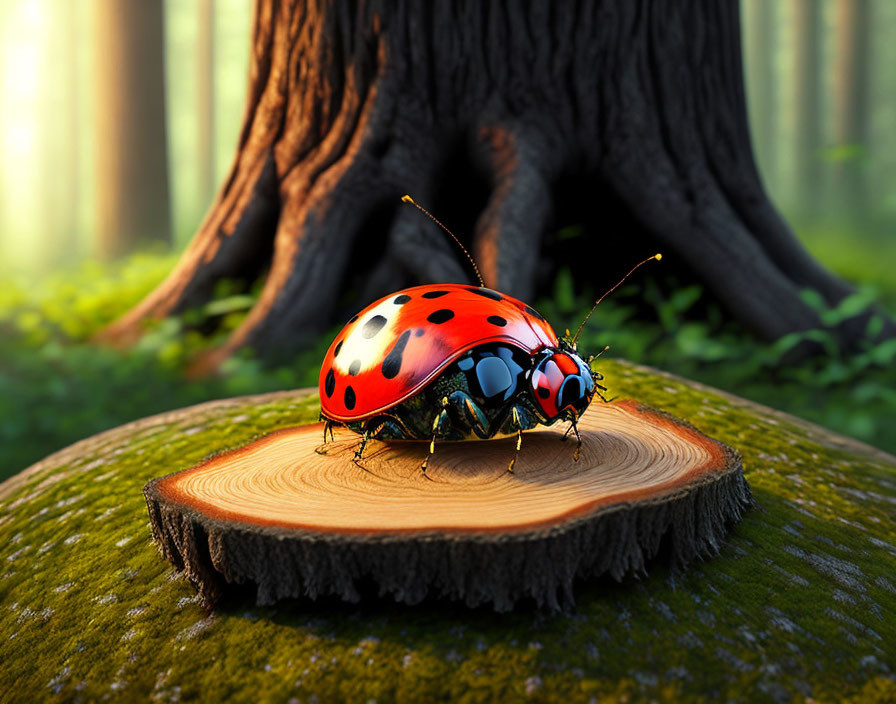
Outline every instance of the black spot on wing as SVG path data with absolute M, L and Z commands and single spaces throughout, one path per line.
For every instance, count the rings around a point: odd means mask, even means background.
M 431 299 L 438 298 L 445 295 L 450 292 L 443 290 L 437 290 L 435 291 L 428 291 L 422 294 L 423 298 Z
M 333 357 L 337 357 L 341 349 L 343 342 L 341 339 L 337 344 L 334 350 Z
M 539 387 L 537 390 L 538 395 L 542 398 L 545 399 L 549 398 L 550 394 L 550 390 L 548 388 L 544 387 Z
M 546 322 L 546 319 L 536 310 L 530 306 L 526 305 L 525 312 L 542 321 L 542 322 Z
M 397 376 L 401 368 L 404 349 L 412 333 L 408 330 L 403 333 L 399 338 L 384 360 L 381 369 L 383 376 L 389 380 Z
M 335 377 L 332 367 L 326 375 L 325 380 L 325 384 L 324 389 L 327 396 L 331 397 L 334 391 L 335 387 Z
M 361 331 L 362 337 L 369 339 L 373 338 L 383 327 L 387 321 L 385 317 L 381 315 L 376 315 L 366 321 Z
M 506 326 L 507 322 L 505 318 L 495 315 L 487 317 L 487 321 L 491 324 L 500 327 Z
M 361 360 L 357 359 L 350 364 L 348 371 L 349 375 L 353 376 L 357 376 L 360 370 L 361 364 Z
M 356 403 L 356 396 L 354 391 L 351 386 L 347 386 L 344 393 L 344 404 L 347 409 L 351 410 L 355 407 Z
M 472 287 L 468 289 L 473 293 L 498 301 L 502 300 L 503 298 L 502 294 L 490 289 L 483 287 Z
M 451 309 L 440 309 L 428 315 L 427 320 L 432 323 L 437 324 L 442 324 L 453 318 L 455 314 Z
M 412 299 L 411 297 L 405 294 L 402 294 L 397 296 L 393 299 L 393 303 L 397 305 L 403 305 Z

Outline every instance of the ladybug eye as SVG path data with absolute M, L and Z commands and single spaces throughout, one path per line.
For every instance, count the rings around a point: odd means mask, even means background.
M 558 397 L 558 409 L 561 410 L 569 406 L 576 408 L 585 395 L 584 390 L 584 384 L 581 376 L 568 376 L 561 387 Z

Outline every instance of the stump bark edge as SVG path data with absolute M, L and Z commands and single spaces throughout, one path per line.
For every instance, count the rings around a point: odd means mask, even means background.
M 695 560 L 717 554 L 730 524 L 737 522 L 754 502 L 739 453 L 672 415 L 632 401 L 624 401 L 632 410 L 711 446 L 721 465 L 676 489 L 638 501 L 606 505 L 561 522 L 505 534 L 492 531 L 470 532 L 369 532 L 337 533 L 247 523 L 213 517 L 165 492 L 165 482 L 185 472 L 194 471 L 233 454 L 243 452 L 268 436 L 241 448 L 211 456 L 198 466 L 149 481 L 144 490 L 154 539 L 164 557 L 187 576 L 209 607 L 226 606 L 230 597 L 256 585 L 256 601 L 263 606 L 285 599 L 336 597 L 354 604 L 371 593 L 411 605 L 430 599 L 459 601 L 471 607 L 490 605 L 500 613 L 526 601 L 553 611 L 570 609 L 574 604 L 574 585 L 581 580 L 607 575 L 620 582 L 627 576 L 645 576 L 648 563 L 662 552 L 673 573 L 678 573 Z

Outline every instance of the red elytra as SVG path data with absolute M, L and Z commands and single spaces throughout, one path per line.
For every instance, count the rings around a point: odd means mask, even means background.
M 508 342 L 532 354 L 543 348 L 556 348 L 559 343 L 556 333 L 539 313 L 522 301 L 486 288 L 456 284 L 434 284 L 409 288 L 391 294 L 371 304 L 352 319 L 334 340 L 324 359 L 318 381 L 323 414 L 330 419 L 345 422 L 363 419 L 394 406 L 416 394 L 446 366 L 475 346 L 490 342 Z

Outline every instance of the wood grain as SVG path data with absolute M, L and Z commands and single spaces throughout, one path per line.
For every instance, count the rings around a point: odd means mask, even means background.
M 573 579 L 606 572 L 619 579 L 629 572 L 641 572 L 665 539 L 669 559 L 678 566 L 716 549 L 729 521 L 737 519 L 751 500 L 737 453 L 682 422 L 631 401 L 594 405 L 579 423 L 583 442 L 579 462 L 573 460 L 575 441 L 561 441 L 563 428 L 544 428 L 524 434 L 522 451 L 513 473 L 506 471 L 516 440 L 438 444 L 425 476 L 420 469 L 427 443 L 369 443 L 361 468 L 351 460 L 360 438 L 344 429 L 325 445 L 320 423 L 281 430 L 239 449 L 221 454 L 195 467 L 151 482 L 145 489 L 155 537 L 167 558 L 186 571 L 205 598 L 214 603 L 226 595 L 229 584 L 257 584 L 259 602 L 268 603 L 283 598 L 335 594 L 352 601 L 360 597 L 358 582 L 372 578 L 380 592 L 413 603 L 431 595 L 507 608 L 526 596 L 555 608 L 571 605 Z

